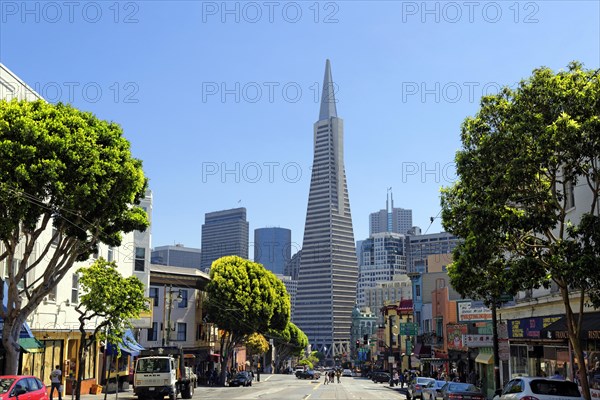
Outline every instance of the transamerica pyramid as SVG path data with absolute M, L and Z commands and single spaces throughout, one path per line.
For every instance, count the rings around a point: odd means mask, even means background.
M 329 359 L 350 354 L 351 318 L 356 299 L 356 288 L 358 272 L 351 214 L 344 166 L 343 137 L 343 120 L 337 116 L 335 93 L 331 72 L 330 61 L 326 63 L 319 119 L 314 125 L 314 155 L 304 234 L 294 321 L 308 337 L 313 350 L 322 351 Z

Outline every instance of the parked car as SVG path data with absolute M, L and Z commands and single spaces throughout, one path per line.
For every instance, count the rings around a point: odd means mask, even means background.
M 423 399 L 422 393 L 422 389 L 430 383 L 435 381 L 435 379 L 426 377 L 417 377 L 408 385 L 408 392 L 411 399 L 419 398 Z
M 518 377 L 508 382 L 502 391 L 499 396 L 500 400 L 516 400 L 536 398 L 539 400 L 582 400 L 583 398 L 577 386 L 574 382 L 562 380 L 537 377 Z
M 481 392 L 482 391 L 473 384 L 457 382 L 449 382 L 441 389 L 442 399 L 445 400 L 486 400 L 486 396 Z
M 7 375 L 5 376 L 0 376 L 0 398 L 3 400 L 15 400 L 20 397 L 30 400 L 48 400 L 48 392 L 46 387 L 41 380 L 33 376 L 23 375 Z
M 352 377 L 353 375 L 352 371 L 349 369 L 343 369 L 342 374 L 342 376 L 347 377 Z
M 371 376 L 371 379 L 376 383 L 387 383 L 391 380 L 390 375 L 388 372 L 380 371 L 374 371 Z
M 298 379 L 308 379 L 315 380 L 320 378 L 320 372 L 313 370 L 307 370 L 305 371 L 297 371 L 295 375 Z
M 426 386 L 422 388 L 422 396 L 423 400 L 437 400 L 442 399 L 441 391 L 442 387 L 448 383 L 444 380 L 436 380 L 433 382 L 429 382 Z
M 230 387 L 247 386 L 252 386 L 252 382 L 254 377 L 252 373 L 247 371 L 241 371 L 236 374 L 229 384 Z

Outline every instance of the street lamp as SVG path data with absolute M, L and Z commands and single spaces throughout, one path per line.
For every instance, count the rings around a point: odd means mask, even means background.
M 173 306 L 173 295 L 177 292 L 177 296 L 176 300 L 180 302 L 183 298 L 181 289 L 175 290 L 172 289 L 172 285 L 169 285 L 169 289 L 168 292 L 165 284 L 165 306 L 167 309 L 168 316 L 167 319 L 166 324 L 163 325 L 166 330 L 166 335 L 163 331 L 162 345 L 165 346 L 170 344 L 170 335 L 172 330 L 171 325 L 171 313 Z

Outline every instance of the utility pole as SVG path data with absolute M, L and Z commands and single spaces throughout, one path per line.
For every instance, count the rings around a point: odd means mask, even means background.
M 166 315 L 167 309 L 167 287 L 165 283 L 164 288 L 164 300 L 163 305 L 164 303 L 163 314 L 163 326 L 162 343 L 163 348 L 166 344 L 166 333 L 168 328 L 167 327 Z
M 392 342 L 393 344 L 393 334 L 392 329 L 393 319 L 393 315 L 389 315 L 388 321 L 389 327 L 389 354 L 388 361 L 390 372 L 390 382 L 392 382 L 393 376 L 393 362 L 391 362 L 393 355 Z
M 499 355 L 499 345 L 498 341 L 497 320 L 497 302 L 495 298 L 492 301 L 492 321 L 493 347 L 494 369 L 494 374 L 495 390 L 502 388 L 500 378 Z

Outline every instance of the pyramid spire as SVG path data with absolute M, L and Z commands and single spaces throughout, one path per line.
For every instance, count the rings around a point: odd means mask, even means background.
M 319 121 L 328 119 L 331 117 L 337 117 L 336 103 L 334 85 L 331 72 L 330 60 L 327 58 L 326 63 L 322 94 L 320 110 Z

